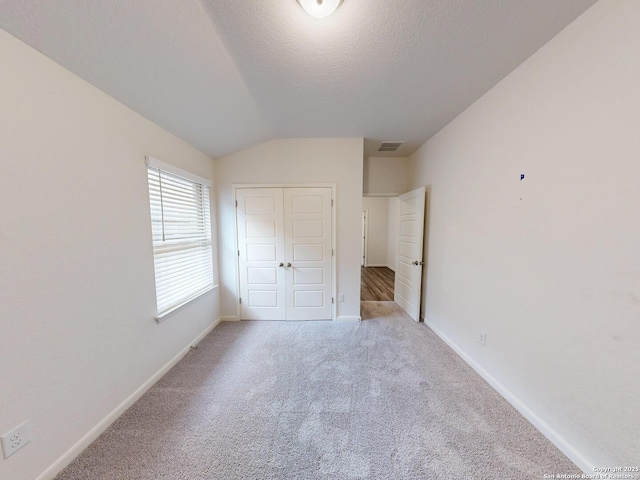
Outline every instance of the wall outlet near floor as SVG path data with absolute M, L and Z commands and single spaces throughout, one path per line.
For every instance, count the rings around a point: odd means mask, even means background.
M 338 302 L 344 302 L 344 295 L 343 293 L 339 293 L 338 296 Z
M 478 331 L 477 342 L 484 347 L 486 347 L 486 333 L 481 331 Z
M 30 442 L 29 423 L 25 422 L 1 437 L 2 448 L 4 453 L 4 459 L 8 458 L 17 451 Z

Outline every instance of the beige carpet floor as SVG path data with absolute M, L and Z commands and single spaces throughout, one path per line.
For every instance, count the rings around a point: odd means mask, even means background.
M 339 324 L 331 322 L 223 322 L 59 475 L 57 480 L 84 479 L 353 479 L 542 479 L 544 474 L 581 474 L 579 470 L 438 338 L 430 329 L 409 319 L 393 302 L 364 302 L 361 324 Z

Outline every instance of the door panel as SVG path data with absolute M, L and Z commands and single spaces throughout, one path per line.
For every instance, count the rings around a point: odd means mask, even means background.
M 297 262 L 306 261 L 323 261 L 324 257 L 324 247 L 322 244 L 316 245 L 311 245 L 299 244 L 297 245 L 293 245 L 293 253 L 292 257 L 293 261 Z
M 279 188 L 262 188 L 260 189 L 237 189 L 236 198 L 238 202 L 237 211 L 241 310 L 241 318 L 249 320 L 285 320 L 285 267 L 279 267 L 279 263 L 284 261 L 283 214 L 283 191 Z
M 272 215 L 276 210 L 276 204 L 277 198 L 274 196 L 268 195 L 258 195 L 245 198 L 245 213 L 248 215 Z
M 246 306 L 245 310 L 247 309 L 270 308 L 278 308 L 278 300 L 277 291 L 271 291 L 249 290 L 248 295 L 245 299 Z M 266 319 L 273 320 L 278 318 L 265 318 L 267 317 L 261 319 Z
M 294 277 L 294 283 L 298 285 L 320 285 L 324 284 L 324 268 L 297 268 L 293 271 Z
M 267 219 L 269 220 L 252 218 L 252 219 L 245 221 L 245 226 L 246 238 L 251 239 L 267 239 L 276 238 L 276 233 L 277 225 L 275 219 Z M 252 217 L 256 217 L 256 215 L 252 215 Z
M 277 284 L 277 269 L 273 268 L 259 268 L 251 267 L 247 269 L 248 274 L 247 277 L 247 282 L 252 285 L 273 285 Z
M 301 308 L 321 308 L 325 306 L 325 302 L 326 298 L 322 290 L 306 291 L 299 290 L 294 292 L 294 303 L 298 309 Z
M 324 237 L 324 226 L 322 220 L 318 220 L 307 221 L 293 220 L 293 236 L 297 238 L 313 238 L 322 240 Z
M 246 246 L 246 255 L 248 261 L 277 261 L 277 249 L 275 245 L 250 244 Z
M 399 217 L 399 230 L 394 291 L 394 301 L 400 305 L 415 321 L 419 321 L 421 288 L 422 280 L 424 219 L 425 197 L 425 187 L 421 187 L 398 197 L 400 202 Z
M 286 280 L 286 316 L 288 320 L 319 320 L 332 318 L 331 295 L 331 188 L 285 188 L 284 195 L 285 258 L 293 265 L 287 268 Z

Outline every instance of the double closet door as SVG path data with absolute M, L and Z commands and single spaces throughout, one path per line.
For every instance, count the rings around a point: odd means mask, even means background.
M 332 211 L 331 188 L 310 188 L 236 188 L 238 254 L 240 289 L 240 318 L 247 320 L 332 320 L 332 250 L 331 217 Z

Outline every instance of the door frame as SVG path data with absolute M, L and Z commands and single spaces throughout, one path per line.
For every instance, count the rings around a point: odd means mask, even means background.
M 332 260 L 331 264 L 332 268 L 332 284 L 331 288 L 332 300 L 332 320 L 336 322 L 337 316 L 337 273 L 336 269 L 337 265 L 337 234 L 336 230 L 337 222 L 336 207 L 337 209 L 336 187 L 336 183 L 267 183 L 263 184 L 231 184 L 234 213 L 234 225 L 235 229 L 234 242 L 234 252 L 239 252 L 238 231 L 238 223 L 237 200 L 236 192 L 238 189 L 259 188 L 331 188 L 331 223 L 332 233 L 331 238 Z M 240 292 L 240 274 L 239 259 L 237 255 L 235 263 L 236 267 L 236 319 L 241 321 L 241 311 L 239 302 Z
M 362 267 L 368 267 L 368 242 L 369 234 L 368 236 L 369 226 L 369 210 L 362 210 L 362 230 L 363 230 L 361 234 L 362 238 L 363 251 L 362 260 Z

